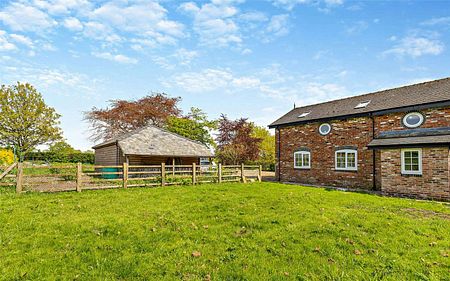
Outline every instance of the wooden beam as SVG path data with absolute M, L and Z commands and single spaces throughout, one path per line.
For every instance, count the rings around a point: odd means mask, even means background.
M 23 163 L 18 163 L 18 167 L 16 183 L 16 193 L 21 193 L 23 190 Z
M 81 163 L 77 163 L 77 169 L 76 186 L 76 190 L 77 192 L 81 192 L 82 182 L 82 165 Z
M 0 176 L 0 180 L 4 178 L 8 173 L 16 167 L 17 163 L 14 163 L 8 167 Z

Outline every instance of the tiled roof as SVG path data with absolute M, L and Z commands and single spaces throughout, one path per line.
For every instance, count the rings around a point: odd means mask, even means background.
M 151 125 L 145 127 L 95 146 L 93 147 L 94 149 L 114 143 L 117 141 L 124 154 L 129 155 L 164 156 L 191 157 L 211 157 L 214 155 L 207 146 L 201 143 Z
M 450 101 L 450 78 L 443 79 L 386 90 L 376 92 L 332 101 L 318 104 L 295 108 L 271 124 L 270 127 L 292 123 L 345 116 L 356 114 L 366 113 L 411 106 L 415 106 L 446 101 Z M 358 104 L 371 101 L 368 105 L 362 108 L 354 109 Z M 308 112 L 310 113 L 300 119 L 299 116 Z
M 434 135 L 436 136 L 431 136 L 409 137 L 393 138 L 375 139 L 371 141 L 367 146 L 371 148 L 378 147 L 394 146 L 417 145 L 424 145 L 435 144 L 450 145 L 450 135 Z

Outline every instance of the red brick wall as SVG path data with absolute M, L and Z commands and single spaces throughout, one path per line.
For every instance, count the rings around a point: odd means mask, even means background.
M 281 150 L 280 165 L 280 180 L 310 184 L 330 186 L 338 186 L 369 189 L 373 189 L 373 179 L 372 175 L 373 171 L 373 151 L 367 149 L 367 145 L 372 139 L 372 120 L 366 117 L 343 120 L 338 120 L 329 122 L 333 128 L 330 134 L 323 136 L 318 133 L 318 128 L 321 123 L 314 123 L 280 128 L 280 146 Z M 335 149 L 343 146 L 356 146 L 358 153 L 358 170 L 354 172 L 352 171 L 335 171 Z M 311 151 L 311 169 L 294 169 L 294 163 L 293 154 L 299 147 L 308 147 Z M 278 132 L 276 138 L 278 149 Z
M 450 127 L 450 107 L 446 108 L 434 108 L 421 111 L 418 111 L 425 115 L 425 123 L 419 128 Z M 399 112 L 375 117 L 375 134 L 377 137 L 379 133 L 385 131 L 395 131 L 409 129 L 403 126 L 402 120 L 406 112 Z
M 422 176 L 404 175 L 401 174 L 401 149 L 387 149 L 381 151 L 381 155 L 382 167 L 381 171 L 382 177 L 382 192 L 391 195 L 403 196 L 421 198 L 427 198 L 443 200 L 450 200 L 449 175 L 449 147 L 440 147 L 438 148 L 422 148 L 422 166 L 423 171 Z
M 376 189 L 381 189 L 382 184 L 387 185 L 389 178 L 388 169 L 382 168 L 383 161 L 381 157 L 382 150 L 372 151 L 367 149 L 367 144 L 373 139 L 372 132 L 372 119 L 368 117 L 362 117 L 345 120 L 336 120 L 328 122 L 334 127 L 328 136 L 321 136 L 318 132 L 318 128 L 321 123 L 313 123 L 279 128 L 276 132 L 276 155 L 278 155 L 278 149 L 280 145 L 280 166 L 276 169 L 280 176 L 279 181 L 289 181 L 308 184 L 373 189 L 373 178 L 372 173 L 373 153 L 375 153 L 376 162 L 375 166 L 376 172 Z M 357 146 L 358 154 L 358 172 L 351 172 L 335 171 L 335 149 L 342 146 Z M 450 127 L 450 107 L 429 109 L 420 111 L 425 115 L 425 123 L 419 128 Z M 408 112 L 400 112 L 375 117 L 375 134 L 385 131 L 402 130 L 408 129 L 402 125 L 402 118 Z M 294 169 L 293 154 L 299 147 L 308 147 L 311 151 L 311 169 L 306 170 Z M 409 183 L 415 182 L 418 187 L 425 177 L 419 178 L 409 177 Z M 448 173 L 450 159 L 447 151 L 446 161 L 447 165 L 442 173 Z M 392 174 L 401 173 L 400 168 L 392 167 Z M 424 159 L 424 170 L 427 163 L 434 165 L 430 161 Z M 448 178 L 442 179 L 449 187 Z M 432 166 L 434 170 L 442 168 L 437 166 Z M 422 193 L 424 197 L 430 196 L 426 193 Z M 384 170 L 383 179 L 380 177 Z M 417 189 L 417 194 L 421 190 Z

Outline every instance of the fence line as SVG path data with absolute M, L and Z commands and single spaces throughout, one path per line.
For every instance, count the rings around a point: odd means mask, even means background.
M 60 191 L 75 191 L 79 192 L 85 190 L 115 188 L 146 187 L 181 185 L 193 185 L 207 183 L 241 182 L 245 183 L 249 181 L 262 181 L 262 166 L 248 165 L 231 165 L 203 166 L 194 164 L 190 165 L 165 165 L 165 163 L 158 165 L 129 165 L 125 162 L 123 165 L 105 166 L 85 165 L 78 163 L 74 166 L 25 166 L 24 163 L 19 163 L 10 169 L 7 173 L 3 172 L 2 175 L 5 179 L 15 178 L 16 192 L 31 191 L 51 192 Z M 11 183 L 2 185 L 13 185 Z

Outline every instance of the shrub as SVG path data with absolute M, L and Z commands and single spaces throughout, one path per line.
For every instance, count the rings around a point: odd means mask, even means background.
M 85 152 L 78 152 L 65 154 L 61 153 L 56 153 L 48 151 L 42 152 L 31 152 L 26 155 L 25 160 L 32 161 L 36 160 L 54 163 L 77 163 L 90 164 L 94 164 L 95 159 L 95 155 L 93 153 Z
M 12 151 L 7 149 L 0 149 L 0 165 L 9 165 L 13 163 L 14 161 L 14 155 Z

